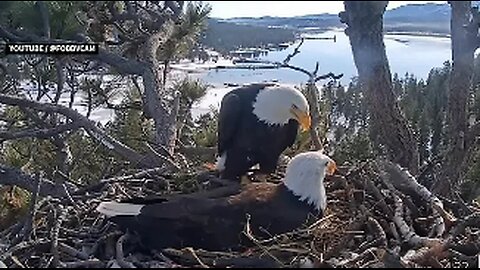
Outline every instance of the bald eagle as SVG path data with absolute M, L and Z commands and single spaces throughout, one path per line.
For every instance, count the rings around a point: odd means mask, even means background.
M 309 111 L 309 105 L 304 95 L 294 88 L 277 84 L 253 84 L 235 89 L 225 95 L 222 100 L 219 114 L 218 129 L 218 142 L 217 146 L 218 158 L 216 168 L 220 174 L 220 178 L 226 179 L 237 180 L 246 174 L 250 168 L 258 164 L 260 174 L 266 174 L 274 172 L 277 166 L 279 157 L 284 150 L 294 144 L 299 126 L 305 131 L 311 127 L 311 119 Z
M 308 221 L 309 217 L 322 217 L 326 207 L 326 195 L 324 185 L 324 179 L 326 175 L 332 175 L 336 170 L 336 165 L 334 160 L 320 152 L 311 151 L 297 155 L 287 164 L 286 175 L 281 184 L 262 182 L 249 184 L 233 195 L 215 198 L 189 197 L 175 197 L 161 201 L 157 199 L 148 202 L 135 199 L 136 203 L 122 202 L 101 202 L 96 210 L 105 215 L 123 230 L 132 232 L 138 235 L 143 249 L 150 250 L 154 249 L 191 247 L 212 250 L 240 250 L 244 247 L 248 247 L 251 243 L 242 236 L 249 214 L 251 231 L 257 237 L 266 237 L 291 231 Z

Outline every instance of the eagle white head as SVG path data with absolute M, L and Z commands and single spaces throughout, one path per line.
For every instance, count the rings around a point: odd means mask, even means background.
M 299 196 L 301 201 L 305 201 L 309 204 L 313 204 L 317 209 L 324 211 L 326 207 L 326 194 L 324 184 L 324 179 L 326 175 L 332 175 L 336 170 L 336 165 L 335 161 L 321 151 L 311 151 L 302 153 L 297 155 L 291 159 L 287 166 L 284 183 L 291 192 L 297 196 Z
M 300 91 L 291 87 L 279 85 L 266 86 L 267 87 L 259 92 L 253 105 L 253 112 L 259 120 L 271 125 L 282 125 L 287 124 L 290 119 L 294 119 L 298 121 L 304 131 L 309 130 L 311 125 L 311 120 L 308 101 Z

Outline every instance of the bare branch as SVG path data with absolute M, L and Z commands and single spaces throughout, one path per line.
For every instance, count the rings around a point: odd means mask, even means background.
M 48 129 L 30 129 L 18 131 L 0 131 L 0 139 L 7 140 L 14 139 L 18 139 L 28 137 L 34 137 L 44 139 L 48 139 L 53 136 L 68 131 L 76 130 L 80 127 L 79 123 L 74 122 L 63 125 L 58 126 L 54 128 Z
M 15 168 L 8 167 L 4 165 L 0 164 L 0 185 L 14 185 L 26 190 L 33 192 L 35 192 L 37 185 L 37 181 L 31 176 L 24 173 L 20 170 Z M 66 196 L 65 190 L 62 186 L 58 185 L 51 181 L 46 179 L 42 178 L 40 188 L 38 192 L 39 196 L 45 196 L 62 197 Z M 67 190 L 75 192 L 77 188 L 74 184 L 66 182 L 65 185 Z
M 129 147 L 118 141 L 96 126 L 94 122 L 82 115 L 76 111 L 61 105 L 47 104 L 20 98 L 0 94 L 0 103 L 8 105 L 32 108 L 32 109 L 54 113 L 59 113 L 69 118 L 85 129 L 89 135 L 99 141 L 106 147 L 130 161 L 135 165 L 141 165 L 147 167 L 154 167 L 159 165 L 156 161 L 141 155 Z
M 300 53 L 300 52 L 299 48 L 303 45 L 304 41 L 303 37 L 298 45 L 294 50 L 293 53 L 288 55 L 283 62 L 283 64 L 288 64 L 293 57 L 299 53 Z
M 123 247 L 123 243 L 126 239 L 127 238 L 127 234 L 123 235 L 118 239 L 118 240 L 116 244 L 116 260 L 118 264 L 121 268 L 136 268 L 133 264 L 125 260 L 124 256 Z
M 399 196 L 392 193 L 395 204 L 396 210 L 395 208 L 395 213 L 393 219 L 395 223 L 398 227 L 403 238 L 409 243 L 414 246 L 425 246 L 432 247 L 441 244 L 441 239 L 422 237 L 420 236 L 408 225 L 403 217 L 403 203 Z
M 316 77 L 319 69 L 319 63 L 317 60 L 315 68 L 312 74 L 312 77 Z
M 59 237 L 60 229 L 61 225 L 64 220 L 66 216 L 67 212 L 63 207 L 63 206 L 59 204 L 57 209 L 53 209 L 54 213 L 55 223 L 51 231 L 51 251 L 53 255 L 53 264 L 54 268 L 61 266 L 61 265 L 58 246 L 59 242 Z
M 141 63 L 141 62 L 123 57 L 116 54 L 111 53 L 100 47 L 98 55 L 92 55 L 90 59 L 98 60 L 102 62 L 110 65 L 115 68 L 118 73 L 122 74 L 129 74 L 142 75 L 147 67 L 145 63 Z
M 45 3 L 45 1 L 39 1 L 35 4 L 38 6 L 40 14 L 42 18 L 43 29 L 44 31 L 44 36 L 48 39 L 50 39 L 51 36 L 50 21 L 49 11 Z
M 16 42 L 23 41 L 29 41 L 29 38 L 25 38 L 25 37 L 18 36 L 8 31 L 0 25 L 0 37 L 6 39 L 7 39 L 11 41 L 18 41 Z
M 432 193 L 426 188 L 417 182 L 415 178 L 405 169 L 402 169 L 400 166 L 388 161 L 383 162 L 384 171 L 390 176 L 388 177 L 392 179 L 391 181 L 397 189 L 406 191 L 413 192 L 419 196 L 424 200 L 428 202 L 434 212 L 438 212 L 446 222 L 450 225 L 456 222 L 456 218 L 449 213 L 445 211 L 443 207 L 443 203 Z

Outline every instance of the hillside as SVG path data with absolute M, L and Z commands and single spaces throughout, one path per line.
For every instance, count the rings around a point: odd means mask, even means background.
M 209 19 L 208 26 L 202 38 L 201 42 L 204 46 L 215 49 L 215 50 L 223 53 L 242 47 L 254 47 L 265 46 L 269 44 L 277 44 L 295 40 L 296 34 L 297 31 L 292 29 L 278 28 L 272 28 L 256 25 L 244 25 L 219 21 L 215 19 Z
M 438 33 L 445 34 L 449 32 L 450 8 L 448 4 L 440 4 L 429 3 L 425 4 L 410 4 L 386 11 L 384 24 L 386 31 L 423 32 Z M 274 17 L 268 16 L 256 18 L 248 17 L 225 19 L 221 21 L 247 25 L 280 27 L 298 30 L 302 30 L 313 27 L 321 29 L 341 28 L 345 26 L 339 20 L 337 14 L 325 14 L 320 14 L 291 17 Z

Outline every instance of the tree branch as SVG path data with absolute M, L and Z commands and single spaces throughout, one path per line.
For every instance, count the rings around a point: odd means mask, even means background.
M 40 14 L 42 18 L 43 29 L 44 31 L 44 36 L 48 39 L 50 39 L 51 35 L 50 20 L 49 11 L 45 3 L 45 1 L 38 1 L 36 4 L 39 10 Z
M 30 41 L 29 38 L 18 36 L 8 31 L 0 25 L 0 37 L 5 38 L 3 39 L 8 39 L 8 40 L 17 42 L 24 41 Z
M 110 136 L 96 126 L 94 122 L 77 112 L 64 106 L 60 105 L 47 104 L 20 98 L 0 94 L 0 103 L 15 106 L 26 107 L 41 111 L 53 113 L 59 113 L 69 118 L 78 125 L 85 129 L 89 135 L 100 141 L 103 145 L 136 165 L 140 164 L 141 166 L 148 167 L 154 167 L 160 165 L 157 160 L 153 160 L 142 155 Z
M 7 167 L 6 165 L 0 164 L 0 185 L 14 185 L 26 190 L 33 192 L 35 192 L 37 185 L 37 181 L 31 176 L 24 173 L 20 170 L 16 168 Z M 38 193 L 40 196 L 44 196 L 63 197 L 67 195 L 66 188 L 68 192 L 75 192 L 78 188 L 73 183 L 67 182 L 65 184 L 65 188 L 61 185 L 57 185 L 53 182 L 49 180 L 43 178 L 40 180 L 41 184 Z
M 14 139 L 18 139 L 28 137 L 34 137 L 43 139 L 47 139 L 53 136 L 67 131 L 79 129 L 80 127 L 79 123 L 74 122 L 58 126 L 54 128 L 48 129 L 30 129 L 18 131 L 0 131 L 0 139 L 7 140 Z
M 343 77 L 343 74 L 335 75 L 334 73 L 330 72 L 329 73 L 322 75 L 318 76 L 313 80 L 316 82 L 320 80 L 324 80 L 325 79 L 330 78 L 334 80 L 337 80 Z
M 302 45 L 304 43 L 304 39 L 302 38 L 300 43 L 298 45 L 294 50 L 293 53 L 288 55 L 283 62 L 284 65 L 285 63 L 285 65 L 289 63 L 289 62 L 293 57 L 299 53 L 300 53 L 299 49 Z
M 146 68 L 146 64 L 141 62 L 123 57 L 109 52 L 102 48 L 99 48 L 99 52 L 98 55 L 91 55 L 91 59 L 97 60 L 110 65 L 115 68 L 117 72 L 121 74 L 142 75 Z

